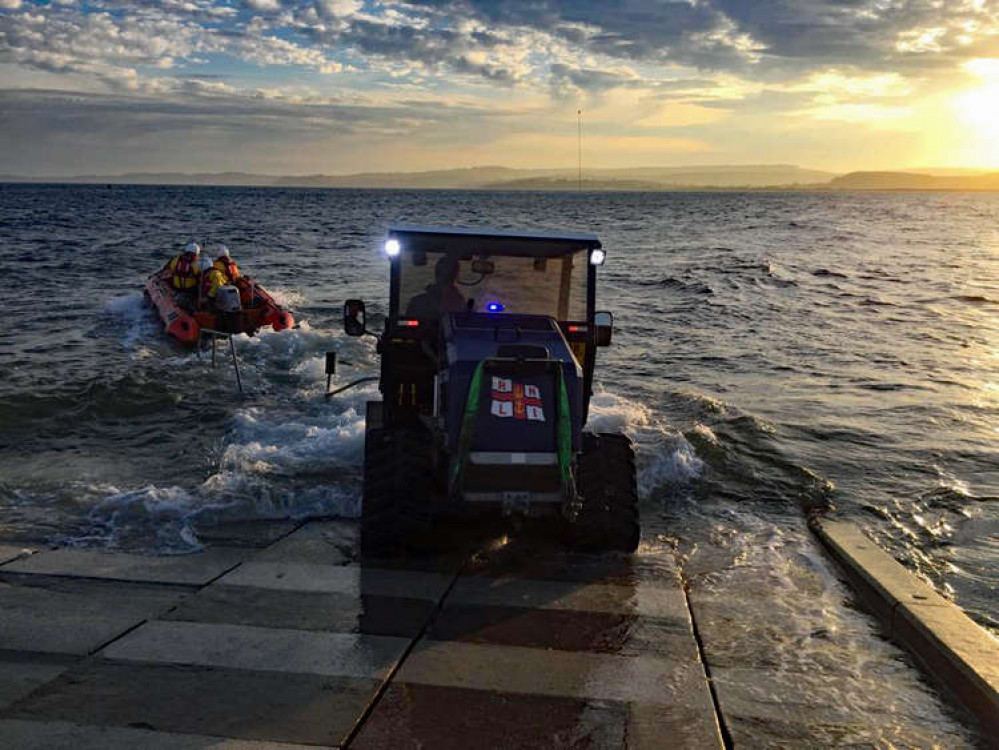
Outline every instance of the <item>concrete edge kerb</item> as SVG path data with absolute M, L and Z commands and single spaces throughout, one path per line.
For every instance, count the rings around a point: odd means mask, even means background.
M 864 606 L 880 620 L 887 636 L 910 652 L 929 675 L 977 717 L 988 736 L 999 737 L 999 642 L 954 604 L 939 595 L 870 539 L 853 523 L 816 518 L 809 526 L 843 570 Z

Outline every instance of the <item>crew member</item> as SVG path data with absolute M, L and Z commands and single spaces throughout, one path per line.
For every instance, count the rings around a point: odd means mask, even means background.
M 183 291 L 196 290 L 200 273 L 199 260 L 201 249 L 197 243 L 192 241 L 188 244 L 183 253 L 177 255 L 169 262 L 168 267 L 171 272 L 171 283 L 174 288 Z
M 218 256 L 215 261 L 215 267 L 222 271 L 225 275 L 227 279 L 227 283 L 231 283 L 242 276 L 235 262 L 231 257 L 230 252 L 224 244 L 217 248 Z
M 427 286 L 424 292 L 412 298 L 407 306 L 406 317 L 433 322 L 438 320 L 443 313 L 462 312 L 467 309 L 465 299 L 456 286 L 460 268 L 459 260 L 450 255 L 445 255 L 435 264 L 435 283 Z
M 207 272 L 211 270 L 213 266 L 212 258 L 206 252 L 202 252 L 199 256 L 198 260 L 196 264 L 198 275 L 197 286 L 195 291 L 196 295 L 196 304 L 199 309 L 204 307 L 206 301 L 204 280 Z
M 202 302 L 213 304 L 219 288 L 229 284 L 230 280 L 225 271 L 225 264 L 221 256 L 215 259 L 214 263 L 202 272 L 201 281 L 201 296 Z

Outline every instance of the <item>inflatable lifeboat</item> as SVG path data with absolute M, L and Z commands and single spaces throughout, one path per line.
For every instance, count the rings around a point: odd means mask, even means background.
M 294 318 L 290 312 L 282 308 L 266 290 L 245 275 L 233 281 L 231 286 L 238 290 L 239 302 L 238 309 L 228 312 L 191 309 L 171 286 L 171 271 L 164 269 L 150 277 L 145 286 L 145 294 L 158 313 L 167 334 L 184 345 L 193 346 L 198 344 L 202 329 L 206 329 L 226 333 L 244 333 L 252 335 L 262 328 L 269 326 L 278 331 L 291 328 L 294 324 Z

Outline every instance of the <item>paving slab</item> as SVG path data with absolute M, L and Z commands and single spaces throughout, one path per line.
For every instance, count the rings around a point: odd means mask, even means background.
M 762 719 L 726 716 L 726 726 L 735 748 L 749 748 L 764 750 L 785 750 L 803 748 L 854 748 L 866 750 L 876 748 L 927 748 L 953 750 L 975 750 L 989 745 L 979 745 L 971 740 L 955 735 L 945 735 L 946 739 L 941 741 L 941 733 L 919 727 L 910 727 L 901 733 L 893 726 L 880 726 L 857 722 L 844 724 L 824 723 L 807 724 L 793 719 Z
M 776 670 L 714 668 L 711 675 L 723 715 L 736 747 L 927 747 L 969 750 L 978 746 L 975 735 L 945 715 L 938 697 L 928 690 L 918 695 L 908 691 L 901 695 L 896 693 L 890 681 L 876 674 L 849 677 L 845 675 L 787 673 Z
M 679 586 L 678 568 L 672 555 L 640 556 L 617 554 L 596 555 L 564 552 L 559 550 L 540 550 L 535 546 L 514 544 L 486 550 L 476 555 L 463 572 L 464 576 L 482 576 L 494 578 L 513 576 L 529 579 L 613 584 L 632 586 L 642 583 Z
M 643 615 L 671 620 L 681 623 L 689 623 L 689 617 L 683 593 L 677 581 L 674 586 L 667 583 L 639 583 L 630 585 L 523 579 L 518 577 L 487 578 L 480 576 L 461 577 L 447 601 L 459 604 L 469 604 L 524 607 L 528 608 Z
M 32 548 L 13 545 L 0 545 L 0 566 L 23 557 L 33 554 L 34 550 Z
M 256 519 L 258 520 L 230 521 L 213 524 L 198 525 L 194 530 L 200 542 L 212 545 L 264 548 L 268 547 L 300 526 L 302 522 L 290 520 Z
M 159 621 L 147 623 L 100 652 L 104 658 L 124 661 L 207 666 L 235 669 L 380 679 L 385 677 L 409 644 L 409 639 L 380 636 L 274 629 L 238 625 Z
M 533 695 L 502 694 L 484 691 L 411 684 L 393 684 L 387 690 L 350 747 L 359 749 L 432 748 L 463 750 L 470 747 L 489 749 L 609 748 L 635 750 L 671 748 L 675 750 L 707 750 L 723 747 L 718 726 L 701 712 L 681 706 L 664 707 L 604 700 L 596 701 Z
M 438 604 L 433 600 L 334 593 L 314 593 L 225 585 L 216 583 L 187 598 L 160 619 L 195 622 L 240 624 L 269 628 L 324 631 L 405 637 L 416 637 Z
M 359 750 L 393 750 L 433 748 L 437 750 L 466 750 L 470 748 L 517 748 L 521 750 L 559 748 L 625 748 L 630 708 L 625 703 L 530 695 L 514 695 L 456 688 L 411 684 L 401 685 L 393 684 L 386 691 L 350 747 Z
M 683 628 L 672 620 L 611 613 L 510 607 L 447 605 L 435 618 L 427 635 L 432 639 L 574 651 L 627 655 L 649 655 L 686 661 L 697 661 L 697 647 L 688 622 Z
M 707 684 L 696 655 L 675 661 L 642 656 L 631 657 L 449 642 L 423 641 L 403 665 L 357 739 L 357 747 L 610 747 L 643 748 L 702 748 L 723 746 Z
M 20 651 L 73 654 L 81 655 L 90 653 L 119 635 L 167 610 L 187 595 L 188 591 L 180 587 L 166 587 L 127 583 L 49 578 L 38 576 L 14 576 L 0 583 L 0 649 Z
M 42 685 L 56 678 L 72 665 L 76 660 L 35 654 L 21 654 L 11 653 L 5 656 L 0 656 L 0 710 L 14 703 Z
M 44 551 L 6 565 L 2 569 L 3 573 L 22 573 L 154 583 L 204 585 L 241 562 L 251 553 L 245 549 L 219 547 L 188 555 L 148 556 L 96 550 L 64 549 Z
M 400 669 L 396 678 L 399 682 L 514 693 L 576 698 L 590 700 L 611 700 L 648 703 L 662 706 L 678 704 L 692 705 L 713 715 L 712 705 L 701 665 L 695 661 L 678 662 L 650 657 L 566 652 L 528 648 L 425 640 L 419 643 Z
M 922 724 L 938 724 L 942 716 L 937 698 L 929 690 L 917 697 L 910 693 L 903 696 L 895 695 L 889 688 L 891 683 L 875 673 L 869 676 L 820 673 L 790 673 L 772 669 L 732 668 L 712 668 L 712 680 L 725 716 L 739 717 L 767 722 L 772 720 L 809 725 L 848 725 L 858 723 L 858 717 L 868 718 L 868 727 L 877 725 L 903 727 Z
M 9 718 L 43 722 L 68 722 L 92 726 L 140 727 L 149 730 L 277 742 L 338 746 L 350 732 L 379 685 L 379 680 L 196 667 L 118 664 L 97 660 L 71 671 L 42 688 L 17 705 Z
M 0 746 L 15 748 L 19 750 L 133 750 L 137 748 L 152 750 L 321 750 L 320 746 L 233 739 L 229 738 L 166 733 L 134 728 L 79 725 L 67 722 L 35 722 L 20 720 L 0 720 Z
M 334 521 L 311 521 L 268 547 L 254 557 L 254 561 L 283 562 L 293 562 L 320 565 L 346 565 L 357 561 L 357 547 L 358 531 L 356 522 L 336 520 Z
M 239 586 L 311 593 L 340 593 L 352 596 L 371 595 L 405 598 L 418 598 L 438 601 L 452 581 L 454 577 L 441 574 L 406 570 L 388 570 L 357 566 L 338 566 L 275 562 L 247 562 L 223 577 L 217 582 L 221 585 Z
M 700 589 L 695 586 L 690 593 L 690 601 L 707 661 L 711 666 L 757 668 L 802 672 L 842 673 L 856 669 L 857 665 L 873 655 L 870 651 L 860 653 L 856 642 L 840 631 L 832 631 L 822 618 L 809 619 L 804 613 L 789 611 L 773 598 L 742 596 L 742 592 L 728 589 L 717 591 Z M 871 639 L 872 648 L 887 661 L 896 659 L 898 655 L 894 647 Z M 906 665 L 899 664 L 899 668 L 910 669 Z

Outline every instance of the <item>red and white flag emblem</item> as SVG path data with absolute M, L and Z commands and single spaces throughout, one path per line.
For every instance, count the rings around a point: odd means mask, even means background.
M 537 385 L 525 384 L 508 379 L 493 376 L 492 381 L 492 393 L 491 414 L 496 417 L 545 422 L 545 418 L 540 390 Z

